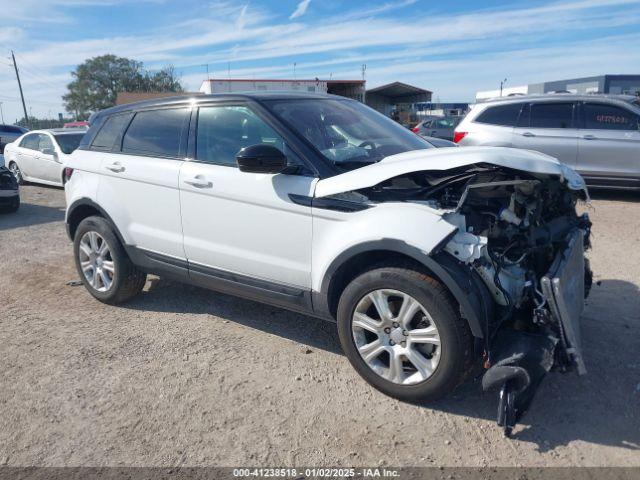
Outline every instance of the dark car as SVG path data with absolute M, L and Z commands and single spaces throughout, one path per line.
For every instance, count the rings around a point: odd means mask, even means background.
M 18 210 L 20 203 L 18 183 L 12 173 L 6 167 L 0 167 L 0 212 L 14 212 Z
M 28 131 L 26 128 L 14 125 L 0 125 L 0 152 L 4 154 L 4 148 L 7 144 L 12 142 Z

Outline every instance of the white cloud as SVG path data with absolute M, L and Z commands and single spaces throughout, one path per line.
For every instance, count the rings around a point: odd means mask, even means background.
M 51 104 L 61 105 L 60 97 L 70 79 L 69 71 L 87 58 L 109 53 L 140 60 L 153 69 L 170 63 L 187 72 L 184 78 L 192 89 L 197 89 L 205 75 L 203 64 L 209 64 L 212 76 L 227 77 L 227 62 L 231 61 L 231 76 L 244 78 L 289 76 L 295 61 L 298 76 L 345 78 L 359 78 L 361 63 L 368 63 L 367 79 L 370 86 L 393 80 L 401 80 L 431 89 L 443 99 L 471 99 L 476 90 L 492 88 L 496 78 L 508 76 L 510 84 L 529 83 L 557 78 L 604 73 L 625 73 L 640 63 L 639 54 L 628 45 L 638 45 L 640 34 L 612 37 L 611 31 L 637 32 L 640 25 L 640 5 L 637 0 L 594 0 L 552 1 L 536 6 L 503 7 L 497 10 L 480 7 L 463 12 L 435 14 L 416 5 L 410 16 L 397 14 L 397 9 L 413 4 L 416 0 L 393 0 L 366 8 L 354 8 L 330 17 L 307 16 L 304 23 L 278 20 L 274 13 L 247 1 L 216 0 L 203 5 L 201 14 L 186 13 L 165 25 L 153 25 L 146 31 L 111 36 L 40 41 L 30 38 L 27 23 L 0 17 L 0 43 L 3 48 L 15 48 L 19 64 L 24 65 L 25 96 L 35 111 L 47 111 Z M 131 0 L 24 0 L 11 2 L 13 15 L 25 10 L 27 3 L 34 9 L 42 2 L 53 7 L 56 14 L 71 14 L 80 4 L 101 5 L 126 2 Z M 0 57 L 0 101 L 4 102 L 5 113 L 21 109 L 15 79 L 10 68 L 2 66 Z M 310 1 L 302 1 L 292 16 L 302 9 L 297 18 L 306 13 Z M 573 42 L 573 38 L 594 38 L 594 42 Z
M 247 3 L 246 5 L 244 5 L 240 12 L 240 13 L 236 21 L 236 27 L 241 30 L 245 27 L 247 19 L 246 20 L 248 5 Z
M 311 1 L 312 0 L 302 0 L 297 6 L 296 10 L 290 15 L 289 19 L 292 20 L 300 17 L 304 15 L 306 12 L 308 8 Z

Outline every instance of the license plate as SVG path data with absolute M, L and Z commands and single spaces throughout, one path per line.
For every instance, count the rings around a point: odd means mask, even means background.
M 583 238 L 585 233 L 577 228 L 569 237 L 567 248 L 556 257 L 548 273 L 541 280 L 542 290 L 545 297 L 550 306 L 551 313 L 559 323 L 562 337 L 561 344 L 565 347 L 567 355 L 575 364 L 579 375 L 586 374 L 586 369 L 582 354 L 580 327 L 580 317 L 584 308 L 584 282 L 585 268 Z

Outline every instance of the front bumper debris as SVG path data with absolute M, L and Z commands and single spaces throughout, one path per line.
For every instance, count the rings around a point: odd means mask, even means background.
M 536 334 L 513 330 L 504 330 L 498 333 L 492 350 L 494 362 L 482 378 L 483 391 L 499 390 L 499 401 L 497 422 L 504 430 L 506 436 L 510 435 L 514 426 L 528 409 L 541 382 L 548 371 L 558 362 L 563 367 L 574 367 L 580 375 L 586 373 L 582 352 L 580 333 L 580 316 L 584 308 L 585 284 L 584 232 L 580 229 L 575 229 L 568 235 L 566 248 L 557 255 L 548 273 L 541 280 L 542 290 L 558 333 Z
M 575 365 L 579 376 L 586 373 L 582 352 L 580 329 L 580 317 L 584 308 L 585 286 L 584 231 L 577 229 L 570 236 L 567 249 L 557 256 L 548 274 L 541 281 L 543 293 L 550 307 L 551 313 L 558 323 L 560 332 L 560 344 L 563 349 L 569 363 Z

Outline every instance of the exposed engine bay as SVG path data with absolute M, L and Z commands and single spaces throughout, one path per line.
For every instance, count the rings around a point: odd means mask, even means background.
M 588 200 L 586 192 L 569 188 L 565 182 L 556 176 L 536 174 L 489 164 L 477 164 L 450 170 L 411 172 L 358 192 L 373 202 L 401 201 L 422 203 L 440 212 L 444 220 L 458 227 L 454 235 L 443 242 L 442 249 L 481 278 L 495 304 L 495 314 L 485 327 L 482 351 L 486 372 L 483 379 L 484 390 L 499 390 L 500 402 L 498 421 L 508 436 L 516 422 L 527 409 L 542 378 L 551 368 L 562 371 L 576 370 L 581 374 L 585 372 L 581 351 L 578 320 L 591 285 L 592 275 L 583 253 L 590 245 L 591 223 L 587 215 L 576 214 L 577 201 Z

